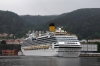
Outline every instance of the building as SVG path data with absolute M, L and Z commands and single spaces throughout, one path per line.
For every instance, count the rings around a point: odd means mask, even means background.
M 84 52 L 97 52 L 98 50 L 98 45 L 96 44 L 82 44 L 81 43 L 82 47 L 81 51 Z
M 21 44 L 19 43 L 23 40 L 17 39 L 13 40 L 15 39 L 9 39 L 4 41 L 6 41 L 6 44 Z

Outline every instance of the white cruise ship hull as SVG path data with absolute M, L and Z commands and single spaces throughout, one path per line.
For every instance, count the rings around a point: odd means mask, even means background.
M 23 54 L 26 56 L 58 56 L 58 52 L 55 52 L 59 49 L 45 49 L 33 50 L 26 50 L 22 49 Z
M 22 49 L 23 54 L 26 56 L 51 56 L 64 57 L 79 57 L 80 53 L 81 52 L 69 52 L 71 51 L 68 52 L 64 51 L 66 52 L 62 51 L 64 52 L 59 52 L 59 50 L 57 49 L 46 49 L 32 50 L 26 50 Z

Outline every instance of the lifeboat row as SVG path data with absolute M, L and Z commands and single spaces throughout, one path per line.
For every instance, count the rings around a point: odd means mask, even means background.
M 48 49 L 49 47 L 49 45 L 38 45 L 40 46 L 37 45 L 35 46 L 29 46 L 28 48 L 24 48 L 24 50 L 31 50 L 42 49 Z

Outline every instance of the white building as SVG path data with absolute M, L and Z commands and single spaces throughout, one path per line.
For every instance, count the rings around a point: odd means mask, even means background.
M 81 43 L 82 47 L 81 51 L 92 51 L 90 52 L 94 51 L 98 51 L 98 45 L 96 44 L 82 44 Z

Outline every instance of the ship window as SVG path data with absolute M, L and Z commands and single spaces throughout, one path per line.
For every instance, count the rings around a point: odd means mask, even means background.
M 34 40 L 36 40 L 36 38 L 31 39 Z
M 73 38 L 65 37 L 56 37 L 57 41 L 62 41 L 73 42 L 77 42 L 78 41 L 77 38 Z

